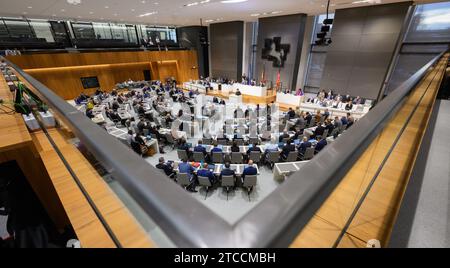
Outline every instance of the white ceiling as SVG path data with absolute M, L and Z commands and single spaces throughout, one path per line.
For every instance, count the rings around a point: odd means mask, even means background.
M 259 17 L 274 16 L 271 12 L 280 12 L 275 16 L 298 13 L 313 15 L 325 13 L 327 0 L 249 0 L 241 3 L 225 4 L 217 0 L 211 0 L 206 3 L 188 7 L 183 5 L 195 2 L 199 3 L 204 0 L 81 0 L 81 4 L 75 5 L 68 4 L 68 0 L 0 0 L 0 16 L 23 16 L 29 18 L 58 19 L 69 19 L 81 21 L 96 21 L 151 24 L 168 25 L 200 25 L 200 19 L 203 18 L 203 24 L 235 20 L 254 21 Z M 402 2 L 407 0 L 368 0 L 372 3 L 351 3 L 358 0 L 331 0 L 330 10 L 344 8 L 387 3 Z M 150 16 L 139 17 L 140 14 L 158 12 Z M 251 16 L 252 14 L 265 12 L 269 15 Z M 418 0 L 422 2 L 436 2 L 432 0 Z

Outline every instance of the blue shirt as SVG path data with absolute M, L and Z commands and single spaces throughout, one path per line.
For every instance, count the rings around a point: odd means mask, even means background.
M 321 140 L 316 144 L 315 149 L 316 151 L 320 151 L 327 145 L 327 141 L 324 139 Z
M 191 180 L 192 178 L 192 173 L 196 170 L 188 163 L 183 163 L 185 162 L 178 164 L 179 173 L 184 173 L 188 174 L 189 179 Z
M 341 121 L 343 125 L 347 125 L 348 123 L 348 121 L 346 117 L 342 117 L 344 118 L 341 118 Z
M 221 152 L 219 153 L 223 152 L 221 148 L 218 147 L 214 147 L 211 151 L 211 153 L 217 152 Z

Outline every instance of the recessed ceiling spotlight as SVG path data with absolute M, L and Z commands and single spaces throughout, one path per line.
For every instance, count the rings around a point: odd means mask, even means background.
M 221 3 L 239 3 L 249 1 L 247 0 L 222 0 Z
M 281 11 L 275 11 L 271 12 L 271 14 L 278 14 L 283 12 Z
M 109 7 L 110 6 L 105 6 L 105 9 L 108 9 Z
M 204 0 L 200 2 L 200 4 L 204 4 L 210 2 L 210 0 Z
M 145 4 L 147 2 L 144 0 L 140 2 L 143 4 Z
M 67 0 L 67 3 L 74 5 L 78 5 L 81 4 L 81 0 Z
M 249 15 L 255 17 L 261 15 L 259 13 L 256 13 Z
M 31 9 L 32 9 L 32 6 L 29 6 L 26 8 Z
M 145 13 L 138 16 L 139 17 L 143 17 L 153 15 L 158 13 L 155 11 L 153 12 Z
M 156 5 L 159 5 L 159 3 L 157 2 L 153 3 Z
M 65 12 L 65 9 L 62 9 L 59 11 L 64 12 Z
M 89 12 L 89 14 L 93 14 L 95 12 L 90 11 L 92 12 Z
M 198 2 L 195 2 L 187 4 L 184 6 L 190 7 L 191 6 L 195 6 L 199 4 Z

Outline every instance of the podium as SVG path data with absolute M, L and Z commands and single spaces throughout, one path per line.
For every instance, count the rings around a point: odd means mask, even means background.
M 242 95 L 239 96 L 235 95 L 230 95 L 229 98 L 229 103 L 232 103 L 237 104 L 242 103 Z

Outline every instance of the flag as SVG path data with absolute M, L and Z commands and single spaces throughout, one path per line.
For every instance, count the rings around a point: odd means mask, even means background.
M 279 69 L 277 74 L 276 87 L 278 91 L 279 89 L 281 84 L 280 75 L 280 71 Z

